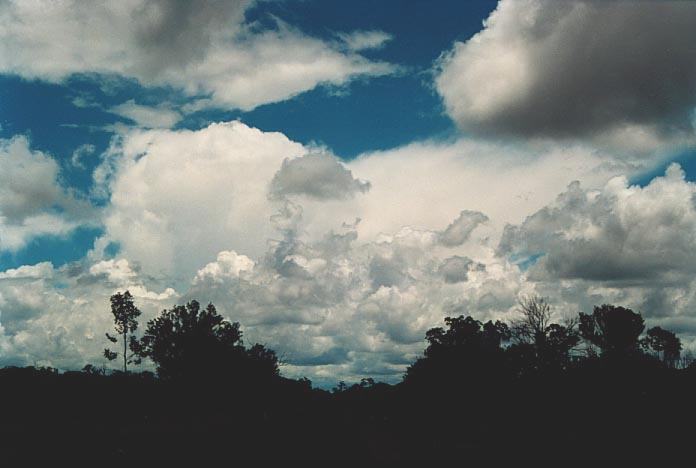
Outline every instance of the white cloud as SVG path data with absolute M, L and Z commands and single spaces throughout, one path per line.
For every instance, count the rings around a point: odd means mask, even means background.
M 689 209 L 691 186 L 676 172 L 644 189 L 625 186 L 625 180 L 611 177 L 636 169 L 578 145 L 511 146 L 464 139 L 442 143 L 422 142 L 341 163 L 325 154 L 316 168 L 309 149 L 277 133 L 265 133 L 238 122 L 213 124 L 198 131 L 129 129 L 117 138 L 106 155 L 98 177 L 111 198 L 105 212 L 105 234 L 88 263 L 73 272 L 68 266 L 49 276 L 41 266 L 5 271 L 1 282 L 4 340 L 21 359 L 33 359 L 41 352 L 52 352 L 53 363 L 76 363 L 95 352 L 108 317 L 86 319 L 87 307 L 106 300 L 111 292 L 129 288 L 153 315 L 160 306 L 195 298 L 204 303 L 212 301 L 229 319 L 241 321 L 247 342 L 261 341 L 278 350 L 291 364 L 283 369 L 289 375 L 307 375 L 316 380 L 354 379 L 369 374 L 394 380 L 423 349 L 423 333 L 450 315 L 472 314 L 481 319 L 511 316 L 519 293 L 544 292 L 562 311 L 588 310 L 593 301 L 613 301 L 630 306 L 667 303 L 657 290 L 644 285 L 569 278 L 558 281 L 522 271 L 513 262 L 527 253 L 497 248 L 509 244 L 510 228 L 501 244 L 500 237 L 507 223 L 532 232 L 534 213 L 544 210 L 576 178 L 583 182 L 584 205 L 572 204 L 558 208 L 559 250 L 567 249 L 565 236 L 587 233 L 562 220 L 601 212 L 599 198 L 628 209 L 637 193 L 641 202 L 622 214 L 627 220 L 666 215 L 665 204 L 677 203 L 670 219 Z M 296 160 L 311 166 L 290 178 L 293 189 L 274 197 L 273 180 Z M 669 283 L 681 312 L 695 302 L 690 282 Z M 336 177 L 340 186 L 355 191 L 362 181 L 370 181 L 371 189 L 356 196 L 306 196 L 333 188 Z M 24 296 L 62 304 L 61 311 L 42 313 L 45 303 L 12 305 Z M 100 259 L 99 250 L 112 241 L 121 247 L 118 259 Z M 60 322 L 66 312 L 94 325 Z M 677 323 L 686 331 L 693 322 L 686 313 Z M 95 336 L 93 344 L 77 345 L 86 335 Z M 679 232 L 692 230 L 687 223 L 677 223 Z M 38 345 L 44 339 L 55 348 Z M 655 248 L 642 244 L 634 250 Z M 652 224 L 650 231 L 663 232 Z
M 193 281 L 194 285 L 208 281 L 217 282 L 222 282 L 226 279 L 233 278 L 239 278 L 242 273 L 248 271 L 252 270 L 255 264 L 253 260 L 244 255 L 240 255 L 233 251 L 222 251 L 217 256 L 216 261 L 208 264 L 198 271 Z
M 159 106 L 155 107 L 136 104 L 133 99 L 110 108 L 110 112 L 126 118 L 132 121 L 139 126 L 145 128 L 170 128 L 180 121 L 182 117 L 180 113 L 172 109 L 165 106 Z
M 73 152 L 71 156 L 70 163 L 75 167 L 85 169 L 84 162 L 83 163 L 84 158 L 94 153 L 95 149 L 96 149 L 94 145 L 90 144 L 83 144 L 76 148 Z
M 142 324 L 156 315 L 162 308 L 171 306 L 178 295 L 172 288 L 162 288 L 161 293 L 153 290 L 156 285 L 147 285 L 142 277 L 137 275 L 127 261 L 120 259 L 99 264 L 72 264 L 56 269 L 49 263 L 29 265 L 0 273 L 0 365 L 48 365 L 66 369 L 79 369 L 87 363 L 111 365 L 102 358 L 102 350 L 110 344 L 103 335 L 107 332 L 113 333 L 113 317 L 110 311 L 109 296 L 117 291 L 130 290 L 143 314 L 140 320 Z
M 663 144 L 662 148 L 694 143 L 693 109 L 696 105 L 696 51 L 691 47 L 696 29 L 696 4 L 681 1 L 639 2 L 607 1 L 502 0 L 484 24 L 484 29 L 465 42 L 456 42 L 451 50 L 441 58 L 435 86 L 442 96 L 448 113 L 464 130 L 496 135 L 513 135 L 523 137 L 590 137 L 603 144 L 625 146 L 630 151 L 644 152 Z M 635 136 L 648 145 L 635 147 Z
M 364 154 L 346 165 L 356 177 L 370 181 L 371 188 L 369 192 L 353 200 L 342 212 L 346 219 L 362 218 L 357 230 L 362 238 L 375 238 L 381 232 L 397 232 L 403 225 L 438 230 L 445 228 L 464 210 L 483 213 L 490 219 L 473 233 L 477 236 L 498 236 L 506 223 L 519 223 L 529 214 L 546 205 L 573 180 L 581 180 L 590 187 L 600 187 L 613 175 L 635 172 L 637 168 L 615 161 L 611 154 L 600 154 L 596 150 L 578 145 L 560 145 L 554 144 L 538 146 L 498 144 L 464 138 L 451 142 L 418 142 L 388 151 Z M 321 225 L 323 230 L 330 228 L 323 224 L 327 214 L 313 216 L 311 203 L 303 203 L 310 225 Z
M 285 158 L 301 156 L 306 150 L 279 133 L 264 133 L 238 122 L 211 125 L 199 131 L 134 130 L 127 133 L 113 148 L 113 160 L 115 173 L 110 186 L 111 197 L 104 221 L 108 239 L 120 244 L 124 257 L 137 261 L 150 273 L 179 272 L 187 282 L 202 264 L 213 259 L 220 251 L 233 249 L 242 254 L 257 254 L 263 251 L 272 232 L 269 217 L 274 209 L 268 198 L 268 189 L 273 177 Z
M 338 36 L 351 51 L 359 51 L 373 49 L 378 49 L 384 47 L 387 43 L 393 39 L 393 36 L 383 31 L 375 30 L 369 30 L 365 31 L 354 31 L 350 33 L 343 33 Z
M 320 239 L 325 233 L 360 217 L 356 232 L 366 241 L 377 239 L 381 233 L 397 232 L 405 226 L 434 230 L 450 229 L 440 236 L 450 245 L 461 243 L 477 223 L 466 223 L 466 218 L 446 228 L 463 210 L 480 211 L 492 219 L 476 231 L 478 237 L 498 236 L 507 222 L 517 223 L 549 202 L 574 179 L 581 179 L 595 188 L 627 166 L 606 164 L 607 160 L 582 147 L 551 146 L 536 148 L 511 147 L 466 140 L 447 143 L 418 143 L 390 151 L 364 155 L 343 165 L 331 156 L 317 154 L 277 133 L 265 133 L 238 122 L 213 124 L 199 131 L 129 130 L 116 141 L 95 176 L 99 185 L 112 195 L 105 217 L 106 239 L 120 244 L 124 256 L 139 263 L 148 273 L 178 272 L 187 282 L 202 265 L 214 259 L 219 252 L 229 250 L 255 258 L 264 253 L 269 239 L 274 239 L 274 223 L 292 223 L 290 218 L 271 218 L 283 202 L 278 196 L 300 195 L 303 230 L 311 239 Z M 454 236 L 456 228 L 466 228 Z
M 209 104 L 248 110 L 262 104 L 284 100 L 322 84 L 343 85 L 355 77 L 388 74 L 394 69 L 391 65 L 371 61 L 350 50 L 343 50 L 336 44 L 307 36 L 283 23 L 270 30 L 258 31 L 258 25 L 245 24 L 244 14 L 255 2 L 251 0 L 239 0 L 226 2 L 162 0 L 158 1 L 128 0 L 123 2 L 97 1 L 30 2 L 12 1 L 0 3 L 0 71 L 25 77 L 60 81 L 74 74 L 94 73 L 134 78 L 146 86 L 173 86 L 194 97 L 210 97 Z
M 63 236 L 68 234 L 82 223 L 91 223 L 90 216 L 95 212 L 88 203 L 77 199 L 74 195 L 64 189 L 59 182 L 59 165 L 52 157 L 41 152 L 31 150 L 27 138 L 19 136 L 8 140 L 0 139 L 0 251 L 15 251 L 24 247 L 30 239 L 43 235 Z
M 533 276 L 540 275 L 544 277 L 614 281 L 684 281 L 683 275 L 691 277 L 696 269 L 696 184 L 685 181 L 683 171 L 674 163 L 667 171 L 665 176 L 653 179 L 646 187 L 629 186 L 625 177 L 611 179 L 600 191 L 587 191 L 582 189 L 579 183 L 573 183 L 550 205 L 528 217 L 521 225 L 506 227 L 499 249 L 501 253 L 522 257 L 536 254 L 542 255 L 538 263 L 532 268 Z

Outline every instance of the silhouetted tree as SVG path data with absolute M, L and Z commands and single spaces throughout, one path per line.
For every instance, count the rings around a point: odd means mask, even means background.
M 576 328 L 577 322 L 573 320 L 568 321 L 564 326 L 551 322 L 552 313 L 550 305 L 544 297 L 534 295 L 521 298 L 519 312 L 523 317 L 511 323 L 510 331 L 514 344 L 509 350 L 510 355 L 514 354 L 519 366 L 529 369 L 549 366 L 562 367 L 568 362 L 570 352 L 580 341 L 579 334 Z
M 156 364 L 158 374 L 164 378 L 176 378 L 195 375 L 205 370 L 211 371 L 220 370 L 218 366 L 221 360 L 240 355 L 244 352 L 241 339 L 242 335 L 238 323 L 231 323 L 218 314 L 214 306 L 210 304 L 202 311 L 199 303 L 195 300 L 183 305 L 178 305 L 169 310 L 163 310 L 158 317 L 149 321 L 141 341 L 140 356 L 149 358 Z
M 408 368 L 405 377 L 406 382 L 437 380 L 441 379 L 452 380 L 461 380 L 466 373 L 470 377 L 484 373 L 496 372 L 501 369 L 502 355 L 501 343 L 510 339 L 510 331 L 508 326 L 500 321 L 483 323 L 471 317 L 458 316 L 460 317 L 446 317 L 445 322 L 447 329 L 437 327 L 426 331 L 426 339 L 429 343 L 424 355 Z
M 682 347 L 680 339 L 674 333 L 657 326 L 648 330 L 646 337 L 640 340 L 641 346 L 647 351 L 654 351 L 669 367 L 674 367 L 680 357 Z
M 348 386 L 345 381 L 338 381 L 340 382 L 336 385 L 338 386 L 332 388 L 332 393 L 342 393 L 348 390 Z
M 82 368 L 82 372 L 89 375 L 97 375 L 102 376 L 106 375 L 106 369 L 103 367 L 97 367 L 91 364 L 87 364 Z
M 162 311 L 160 315 L 149 322 L 140 343 L 139 356 L 150 358 L 156 364 L 158 374 L 164 379 L 176 379 L 200 377 L 211 378 L 215 376 L 225 378 L 235 375 L 243 378 L 254 377 L 272 377 L 278 375 L 278 359 L 274 351 L 257 344 L 246 350 L 243 345 L 239 323 L 228 321 L 219 315 L 212 303 L 202 310 L 198 301 L 193 300 L 185 305 L 175 306 L 171 309 Z
M 537 343 L 544 340 L 546 335 L 547 329 L 551 322 L 551 309 L 546 299 L 540 296 L 530 296 L 522 297 L 519 302 L 519 308 L 522 318 L 511 323 L 510 329 L 512 338 L 517 342 L 532 343 Z
M 137 329 L 138 325 L 137 318 L 141 315 L 141 311 L 134 304 L 132 295 L 127 290 L 124 294 L 118 293 L 111 296 L 110 300 L 111 304 L 111 311 L 114 317 L 114 326 L 116 333 L 122 335 L 123 343 L 123 349 L 122 353 L 123 361 L 123 371 L 127 374 L 127 365 L 131 363 L 140 364 L 139 349 L 139 343 L 133 334 Z M 113 360 L 117 358 L 119 353 L 106 348 L 103 356 L 109 360 Z M 106 333 L 107 339 L 113 343 L 117 342 L 118 338 Z M 131 355 L 128 354 L 128 345 L 130 341 Z
M 371 388 L 375 386 L 375 382 L 373 378 L 367 377 L 369 378 L 362 378 L 359 384 L 361 388 Z
M 277 376 L 279 373 L 279 360 L 275 351 L 257 343 L 246 351 L 250 364 L 250 371 L 259 377 L 264 376 Z
M 483 349 L 498 349 L 502 341 L 510 339 L 510 331 L 507 325 L 499 321 L 494 322 L 490 321 L 484 324 L 470 317 L 459 316 L 455 318 L 448 317 L 444 319 L 448 330 L 439 327 L 431 329 L 426 332 L 426 340 L 430 343 L 425 352 L 426 356 L 432 355 L 444 350 Z
M 580 313 L 580 321 L 579 326 L 581 336 L 591 344 L 600 348 L 603 356 L 624 356 L 633 354 L 638 350 L 639 338 L 644 329 L 644 322 L 641 315 L 627 308 L 605 304 L 601 306 L 595 306 L 593 313 L 589 314 Z

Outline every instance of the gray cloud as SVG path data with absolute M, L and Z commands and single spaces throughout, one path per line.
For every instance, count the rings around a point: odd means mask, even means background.
M 311 153 L 298 158 L 284 160 L 280 169 L 275 175 L 271 182 L 270 193 L 272 197 L 277 198 L 290 195 L 303 195 L 320 200 L 331 199 L 345 199 L 353 197 L 355 194 L 367 192 L 371 186 L 369 182 L 356 179 L 349 170 L 340 163 L 336 157 L 325 153 Z
M 450 247 L 458 246 L 467 241 L 475 228 L 489 219 L 485 214 L 477 211 L 464 210 L 460 214 L 446 229 L 439 233 L 439 240 L 441 244 Z
M 8 140 L 0 139 L 0 250 L 16 250 L 24 246 L 30 239 L 40 235 L 66 235 L 81 224 L 93 224 L 95 211 L 91 205 L 63 187 L 60 182 L 60 168 L 56 160 L 44 153 L 32 150 L 26 137 L 18 136 Z
M 608 1 L 502 0 L 486 22 L 484 30 L 465 43 L 458 42 L 441 60 L 436 85 L 449 114 L 463 129 L 493 134 L 546 137 L 582 137 L 612 132 L 631 131 L 634 139 L 650 133 L 655 138 L 693 133 L 693 110 L 696 105 L 696 50 L 692 45 L 696 39 L 696 3 L 680 1 Z
M 693 201 L 696 185 L 684 180 L 684 174 L 677 165 L 672 165 L 664 177 L 657 178 L 644 188 L 629 186 L 624 178 L 613 179 L 599 192 L 584 190 L 575 182 L 550 205 L 530 216 L 519 226 L 507 226 L 500 241 L 499 253 L 521 259 L 540 256 L 539 261 L 529 270 L 530 278 L 537 279 L 554 278 L 636 282 L 647 280 L 665 283 L 684 282 L 684 275 L 690 277 L 696 270 L 696 209 Z
M 455 283 L 467 281 L 469 272 L 472 267 L 476 268 L 476 264 L 470 259 L 466 257 L 456 256 L 451 256 L 453 257 L 446 258 L 439 267 L 439 271 L 447 283 Z
M 180 67 L 197 62 L 206 54 L 207 50 L 218 36 L 228 35 L 237 31 L 244 18 L 245 12 L 256 0 L 196 0 L 192 1 L 164 0 L 154 0 L 139 5 L 133 12 L 132 17 L 134 24 L 136 42 L 143 54 L 144 74 L 154 77 L 171 66 Z

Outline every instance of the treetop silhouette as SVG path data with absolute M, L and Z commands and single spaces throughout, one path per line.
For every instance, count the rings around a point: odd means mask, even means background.
M 595 306 L 592 314 L 579 313 L 579 327 L 581 336 L 592 345 L 600 348 L 602 355 L 610 357 L 622 357 L 633 355 L 638 351 L 639 338 L 645 327 L 643 319 L 640 314 L 634 312 L 630 309 L 618 306 L 604 304 L 600 306 Z
M 135 306 L 133 298 L 128 290 L 123 293 L 116 293 L 110 297 L 111 311 L 114 317 L 114 328 L 117 334 L 122 335 L 123 343 L 123 350 L 121 353 L 123 360 L 123 372 L 127 374 L 127 365 L 131 363 L 140 364 L 139 348 L 139 344 L 133 333 L 138 329 L 137 318 L 141 315 L 141 311 Z M 117 358 L 119 353 L 105 348 L 103 355 L 109 360 L 113 360 Z M 117 343 L 118 339 L 106 332 L 107 339 L 113 343 Z M 131 355 L 127 353 L 130 344 Z
M 254 345 L 248 350 L 244 347 L 239 322 L 230 322 L 219 315 L 214 305 L 210 303 L 204 310 L 197 301 L 193 300 L 184 305 L 178 305 L 168 310 L 162 311 L 158 317 L 149 321 L 140 343 L 139 355 L 150 359 L 157 365 L 157 373 L 161 378 L 174 380 L 217 377 L 226 379 L 236 375 L 243 378 L 278 375 L 278 360 L 275 352 L 259 344 Z

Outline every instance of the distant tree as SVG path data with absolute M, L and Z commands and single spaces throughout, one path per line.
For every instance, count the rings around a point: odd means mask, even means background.
M 658 355 L 669 367 L 674 367 L 678 361 L 680 357 L 682 347 L 680 339 L 674 333 L 657 326 L 648 330 L 645 338 L 640 340 L 641 347 L 648 352 L 652 351 Z
M 340 382 L 336 385 L 338 386 L 332 388 L 332 393 L 342 393 L 347 391 L 348 390 L 348 386 L 345 381 L 338 381 Z
M 581 337 L 591 344 L 601 349 L 602 355 L 607 356 L 624 356 L 633 354 L 638 350 L 639 338 L 645 327 L 642 316 L 627 308 L 605 304 L 601 306 L 595 306 L 593 313 L 589 314 L 580 313 L 580 321 L 579 326 Z
M 369 377 L 367 378 L 362 378 L 360 382 L 359 386 L 364 389 L 367 388 L 371 388 L 375 386 L 375 382 L 373 378 Z
M 102 376 L 106 375 L 106 369 L 103 367 L 97 367 L 91 364 L 86 364 L 82 369 L 81 373 L 82 372 L 89 375 L 97 375 Z
M 259 344 L 253 346 L 248 350 L 244 349 L 239 322 L 232 323 L 223 318 L 211 303 L 203 310 L 197 301 L 193 300 L 185 305 L 178 305 L 169 310 L 162 311 L 160 315 L 148 323 L 140 344 L 139 355 L 151 359 L 156 365 L 159 376 L 168 379 L 189 379 L 199 377 L 211 378 L 216 377 L 227 378 L 233 375 L 244 377 L 270 377 L 278 375 L 278 359 L 275 352 Z
M 510 331 L 507 325 L 499 321 L 494 322 L 490 321 L 484 324 L 470 317 L 459 316 L 454 318 L 450 317 L 445 318 L 446 330 L 440 327 L 431 329 L 426 332 L 426 340 L 430 343 L 425 352 L 426 356 L 436 354 L 442 350 L 487 349 L 498 349 L 502 341 L 510 339 Z
M 133 334 L 137 329 L 138 325 L 137 318 L 141 315 L 141 311 L 135 306 L 132 295 L 127 290 L 124 294 L 118 293 L 111 296 L 110 300 L 111 304 L 111 311 L 114 317 L 114 326 L 116 333 L 122 336 L 123 344 L 123 349 L 122 353 L 123 361 L 123 371 L 127 374 L 127 365 L 132 363 L 136 364 L 140 364 L 139 349 L 139 343 Z M 113 360 L 117 358 L 119 353 L 106 348 L 103 356 L 109 360 Z M 118 338 L 107 333 L 106 334 L 107 339 L 113 343 L 117 343 Z M 127 351 L 130 343 L 131 355 Z

